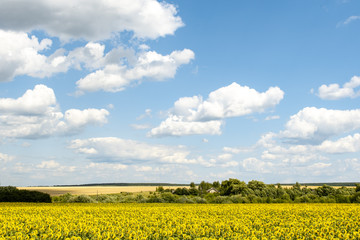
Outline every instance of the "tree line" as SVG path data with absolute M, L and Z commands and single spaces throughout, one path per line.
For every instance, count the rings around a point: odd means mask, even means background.
M 260 181 L 253 180 L 246 183 L 237 179 L 231 178 L 222 182 L 216 181 L 212 183 L 203 181 L 196 186 L 192 181 L 189 188 L 178 188 L 171 192 L 176 195 L 191 196 L 199 196 L 203 198 L 208 202 L 234 202 L 252 203 L 256 202 L 271 203 L 302 202 L 314 203 L 318 202 L 335 203 L 360 203 L 360 184 L 357 184 L 353 187 L 339 187 L 335 188 L 325 184 L 316 188 L 310 188 L 297 183 L 289 187 L 283 187 L 279 184 L 266 184 Z M 157 191 L 161 193 L 171 191 L 158 186 Z
M 43 202 L 50 203 L 52 202 L 51 198 L 49 194 L 37 191 L 21 190 L 20 190 L 15 187 L 11 186 L 6 186 L 8 187 L 0 187 L 0 202 Z

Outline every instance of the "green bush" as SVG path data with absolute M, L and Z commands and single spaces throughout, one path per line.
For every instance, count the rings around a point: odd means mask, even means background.
M 197 196 L 195 196 L 192 200 L 196 203 L 204 204 L 207 203 L 207 200 L 204 198 Z
M 78 196 L 74 196 L 67 201 L 70 203 L 92 203 L 97 202 L 94 199 L 89 196 L 85 195 L 80 195 Z

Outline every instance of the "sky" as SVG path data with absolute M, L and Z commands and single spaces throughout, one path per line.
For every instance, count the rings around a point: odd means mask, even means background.
M 268 183 L 360 182 L 360 2 L 353 0 L 254 1 L 114 0 L 34 0 L 30 2 L 21 0 L 2 0 L 0 6 L 0 185 L 29 186 L 98 183 L 185 183 L 205 181 L 211 182 L 235 178 L 245 181 L 258 180 Z

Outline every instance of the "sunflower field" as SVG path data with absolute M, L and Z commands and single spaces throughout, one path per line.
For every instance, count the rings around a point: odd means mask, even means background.
M 360 239 L 360 205 L 351 204 L 213 204 L 144 204 L 74 204 L 18 203 L 0 203 L 0 239 L 152 239 Z

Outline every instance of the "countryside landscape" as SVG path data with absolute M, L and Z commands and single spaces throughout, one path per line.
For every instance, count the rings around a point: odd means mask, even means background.
M 250 1 L 160 0 L 0 0 L 0 240 L 42 239 L 79 240 L 121 239 L 180 240 L 184 239 L 265 240 L 360 239 L 360 60 L 360 2 L 355 0 Z

